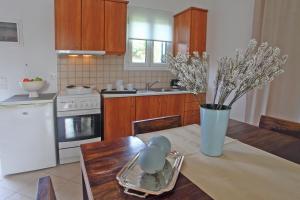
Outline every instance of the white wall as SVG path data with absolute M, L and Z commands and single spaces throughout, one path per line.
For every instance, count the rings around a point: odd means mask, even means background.
M 52 74 L 56 75 L 57 63 L 54 48 L 54 0 L 1 0 L 0 17 L 21 19 L 23 23 L 24 46 L 20 48 L 9 48 L 0 46 L 0 77 L 7 77 L 8 81 L 8 90 L 0 90 L 0 100 L 14 94 L 23 92 L 18 85 L 18 81 L 25 76 L 42 76 L 50 82 L 50 86 L 47 92 L 56 91 L 56 80 L 51 79 Z M 254 0 L 150 0 L 130 0 L 130 5 L 166 10 L 176 13 L 191 6 L 200 7 L 209 9 L 208 17 L 207 50 L 210 56 L 210 73 L 209 82 L 208 103 L 212 98 L 212 94 L 214 74 L 216 69 L 216 59 L 222 56 L 231 55 L 236 48 L 245 48 L 249 39 L 251 38 Z M 244 121 L 245 109 L 245 99 L 242 99 L 234 105 L 231 116 L 232 118 Z M 28 67 L 24 66 L 28 63 Z
M 57 62 L 54 47 L 54 0 L 1 0 L 0 13 L 0 20 L 12 19 L 21 20 L 23 31 L 23 45 L 20 47 L 8 47 L 0 43 L 0 78 L 7 78 L 7 88 L 0 88 L 0 100 L 2 100 L 17 93 L 24 93 L 18 84 L 18 82 L 26 76 L 32 77 L 41 76 L 49 82 L 49 86 L 45 92 L 56 92 L 57 85 L 56 78 Z M 54 78 L 50 78 L 53 76 L 54 74 Z
M 207 96 L 208 102 L 211 102 L 213 98 L 213 93 L 214 85 L 215 75 L 217 67 L 217 59 L 224 56 L 232 56 L 237 48 L 245 49 L 252 35 L 252 24 L 253 18 L 254 0 L 215 0 L 211 10 L 209 10 L 208 15 L 208 23 L 207 46 L 207 50 L 210 57 L 209 86 L 209 90 Z M 246 101 L 245 97 L 242 98 L 234 104 L 231 113 L 231 118 L 241 121 L 245 121 L 245 111 Z

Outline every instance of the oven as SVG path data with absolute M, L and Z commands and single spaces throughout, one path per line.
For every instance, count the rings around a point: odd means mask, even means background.
M 100 142 L 102 137 L 101 120 L 101 102 L 100 95 L 97 91 L 93 91 L 93 93 L 88 94 L 72 95 L 61 93 L 57 98 L 57 121 L 56 119 L 57 131 L 56 138 L 58 155 L 60 164 L 75 162 L 80 161 L 80 145 L 93 142 Z
M 102 114 L 99 113 L 95 114 L 80 115 L 72 116 L 65 116 L 59 117 L 57 118 L 58 138 L 58 142 L 66 142 L 83 140 L 102 137 L 101 136 L 101 115 Z

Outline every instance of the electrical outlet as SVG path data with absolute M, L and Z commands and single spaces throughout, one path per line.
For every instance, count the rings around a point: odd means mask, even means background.
M 52 80 L 56 80 L 57 78 L 57 74 L 55 73 L 51 73 L 50 76 L 51 81 Z
M 7 90 L 8 88 L 8 84 L 7 77 L 0 77 L 0 90 Z

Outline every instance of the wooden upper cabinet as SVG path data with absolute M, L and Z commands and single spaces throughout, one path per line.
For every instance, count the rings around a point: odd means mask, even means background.
M 127 1 L 117 0 L 105 0 L 105 50 L 107 54 L 124 54 L 126 50 L 126 46 L 127 18 L 127 6 L 128 2 Z
M 206 43 L 207 25 L 207 10 L 191 9 L 192 15 L 190 37 L 190 52 L 199 51 L 197 52 L 202 52 L 206 51 Z
M 57 50 L 62 50 L 66 49 L 71 50 L 77 50 L 81 49 L 81 4 L 82 0 L 55 0 L 55 38 L 56 36 L 55 45 Z
M 82 50 L 104 50 L 104 15 L 105 17 L 104 10 L 104 0 L 82 0 Z
M 174 48 L 174 54 L 176 54 L 183 48 L 189 49 L 190 34 L 191 30 L 190 31 L 191 23 L 191 17 L 189 12 L 184 12 L 177 14 L 174 18 L 174 44 L 173 42 Z
M 132 135 L 132 122 L 135 121 L 135 97 L 124 97 L 120 98 L 104 98 L 104 140 L 107 141 L 111 141 L 118 138 Z
M 55 16 L 56 50 L 89 50 L 96 51 L 105 50 L 107 54 L 124 54 L 126 50 L 127 12 L 127 7 L 128 1 L 118 0 L 55 0 Z
M 207 21 L 207 10 L 199 8 L 192 7 L 174 16 L 174 41 L 173 46 L 174 44 L 174 52 L 175 56 L 178 52 L 184 52 L 186 51 L 190 53 L 197 51 L 201 53 L 206 50 L 206 43 Z

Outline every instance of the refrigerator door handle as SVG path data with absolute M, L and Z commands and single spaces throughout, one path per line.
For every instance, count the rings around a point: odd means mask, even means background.
M 30 113 L 26 112 L 22 112 L 22 115 L 28 115 Z

